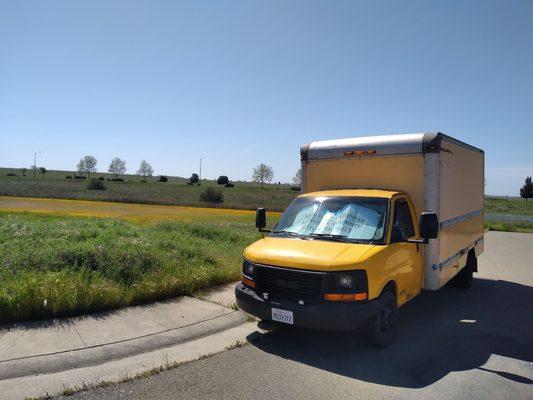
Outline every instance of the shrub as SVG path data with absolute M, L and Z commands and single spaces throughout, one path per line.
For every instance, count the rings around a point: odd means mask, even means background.
M 66 174 L 65 179 L 72 179 L 72 176 L 71 175 L 67 175 Z
M 106 179 L 102 176 L 101 176 L 97 178 L 99 179 L 97 180 L 103 181 Z
M 87 186 L 87 189 L 90 190 L 106 190 L 106 188 L 104 182 L 98 179 L 92 179 L 88 182 Z
M 108 181 L 120 182 L 124 182 L 124 179 L 122 178 L 113 178 L 109 179 L 108 177 Z
M 299 187 L 291 186 L 290 190 L 296 191 L 300 191 L 302 189 Z
M 229 180 L 227 176 L 219 176 L 219 178 L 217 180 L 217 184 L 221 185 L 225 185 L 229 183 Z
M 161 182 L 166 182 L 168 181 L 168 177 L 164 175 L 160 175 L 158 181 Z
M 211 203 L 222 203 L 223 201 L 223 195 L 221 191 L 221 190 L 212 187 L 208 187 L 207 189 L 200 193 L 200 201 Z
M 229 188 L 233 188 L 234 186 L 234 184 L 230 182 L 229 182 L 225 184 L 225 187 Z
M 75 174 L 74 179 L 81 179 L 83 180 L 88 178 L 86 176 L 76 175 Z
M 13 176 L 11 177 L 16 176 L 18 176 L 14 173 L 7 173 L 6 176 Z
M 143 179 L 144 180 L 139 181 L 142 183 L 147 183 L 147 181 Z

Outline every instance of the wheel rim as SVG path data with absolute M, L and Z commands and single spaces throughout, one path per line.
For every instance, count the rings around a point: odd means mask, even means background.
M 390 307 L 386 307 L 381 310 L 380 315 L 380 328 L 381 332 L 386 332 L 390 330 L 394 325 L 395 320 L 395 316 L 393 311 Z

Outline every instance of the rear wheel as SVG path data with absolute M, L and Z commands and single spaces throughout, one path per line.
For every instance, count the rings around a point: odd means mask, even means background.
M 390 291 L 386 291 L 379 297 L 379 306 L 377 314 L 369 319 L 367 327 L 369 336 L 369 339 L 375 346 L 384 348 L 390 345 L 394 340 L 397 334 L 398 326 L 398 315 L 395 295 Z

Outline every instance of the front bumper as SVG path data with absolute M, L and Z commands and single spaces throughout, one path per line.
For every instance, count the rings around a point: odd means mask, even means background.
M 272 321 L 271 309 L 274 307 L 293 312 L 294 320 L 294 326 L 311 329 L 332 330 L 351 330 L 356 329 L 363 325 L 369 318 L 377 313 L 378 305 L 377 300 L 373 300 L 362 303 L 344 303 L 326 302 L 310 305 L 301 305 L 289 302 L 265 300 L 260 297 L 252 290 L 246 287 L 242 283 L 238 283 L 235 289 L 237 304 L 240 309 L 261 319 Z

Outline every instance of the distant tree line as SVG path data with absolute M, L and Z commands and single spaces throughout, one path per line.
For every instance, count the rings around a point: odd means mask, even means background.
M 91 155 L 86 155 L 80 159 L 76 167 L 79 174 L 86 174 L 89 179 L 91 174 L 97 172 L 97 161 L 95 157 Z M 111 160 L 107 172 L 113 175 L 115 180 L 121 179 L 119 177 L 127 172 L 126 161 L 118 157 L 116 157 Z M 142 160 L 136 174 L 145 178 L 153 175 L 153 168 L 146 160 Z M 162 180 L 159 180 L 166 182 L 166 179 Z
M 66 175 L 65 178 L 70 179 L 90 179 L 92 174 L 97 173 L 97 159 L 91 155 L 86 155 L 80 159 L 76 167 L 77 175 Z M 252 180 L 257 183 L 261 184 L 262 189 L 264 185 L 272 182 L 274 177 L 274 172 L 272 167 L 262 162 L 252 170 Z M 107 172 L 113 175 L 112 181 L 124 181 L 119 177 L 127 172 L 126 161 L 118 157 L 114 157 L 107 168 Z M 146 182 L 146 178 L 153 176 L 154 170 L 148 161 L 142 160 L 136 172 L 136 174 L 142 177 L 141 182 Z M 227 175 L 220 175 L 216 181 L 218 185 L 229 187 L 235 187 Z M 188 185 L 201 185 L 198 173 L 192 173 L 187 182 Z M 301 170 L 300 168 L 292 179 L 293 184 L 299 187 L 301 184 Z M 47 171 L 44 167 L 31 166 L 34 175 L 39 172 L 43 178 Z M 529 192 L 531 198 L 531 189 L 528 189 L 527 183 L 521 191 L 522 197 L 526 197 Z M 165 175 L 160 175 L 157 182 L 167 182 L 169 178 Z M 24 178 L 28 170 L 22 167 L 21 172 Z M 529 176 L 529 184 L 531 187 L 531 179 Z M 105 180 L 101 176 L 98 180 Z M 93 184 L 95 187 L 100 185 Z M 7 175 L 16 175 L 12 173 Z

